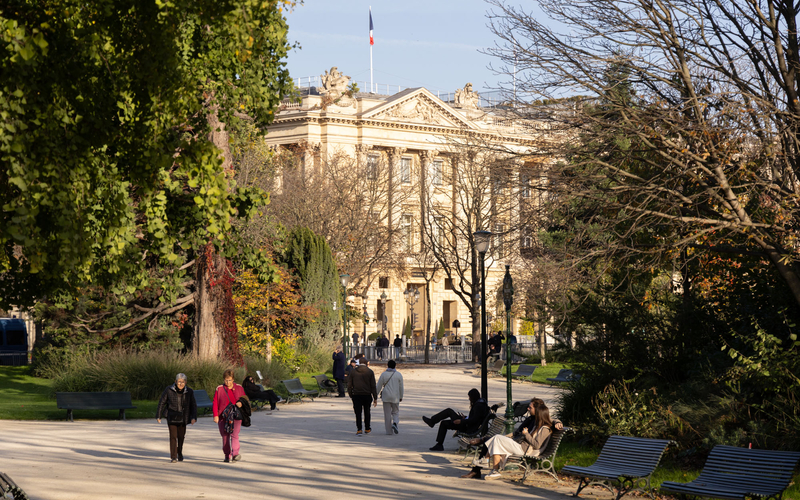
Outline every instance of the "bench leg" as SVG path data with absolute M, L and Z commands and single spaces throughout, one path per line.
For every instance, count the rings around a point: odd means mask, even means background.
M 70 422 L 74 421 L 73 418 L 73 413 L 72 409 L 68 409 L 67 412 L 67 421 L 71 421 Z
M 119 412 L 119 419 L 125 421 L 126 419 L 125 413 L 125 409 L 120 409 Z

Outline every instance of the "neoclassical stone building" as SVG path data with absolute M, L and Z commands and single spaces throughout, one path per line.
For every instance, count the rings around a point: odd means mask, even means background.
M 449 224 L 463 214 L 455 176 L 464 165 L 457 160 L 459 145 L 474 140 L 517 155 L 506 162 L 512 167 L 503 168 L 506 183 L 501 186 L 496 179 L 489 179 L 487 186 L 495 200 L 504 197 L 506 209 L 484 228 L 497 233 L 487 259 L 487 309 L 497 316 L 495 293 L 501 285 L 505 264 L 515 265 L 527 246 L 532 244 L 532 229 L 520 226 L 518 215 L 534 202 L 531 187 L 537 175 L 525 175 L 525 165 L 533 160 L 537 140 L 547 134 L 547 126 L 530 119 L 521 120 L 506 108 L 486 102 L 468 85 L 443 99 L 424 88 L 409 88 L 390 95 L 356 92 L 349 84 L 349 78 L 334 68 L 322 75 L 317 85 L 302 89 L 300 101 L 285 101 L 266 135 L 266 142 L 277 150 L 289 150 L 298 155 L 306 172 L 325 168 L 326 160 L 334 155 L 350 155 L 356 165 L 366 166 L 365 175 L 378 175 L 377 170 L 386 171 L 384 180 L 389 186 L 388 212 L 379 222 L 399 229 L 396 251 L 410 255 L 420 250 L 424 239 L 423 226 L 434 217 Z M 394 263 L 394 269 L 384 269 L 362 280 L 366 285 L 352 294 L 350 305 L 361 311 L 364 299 L 371 318 L 388 318 L 386 326 L 393 335 L 401 332 L 405 319 L 416 313 L 420 321 L 415 325 L 413 343 L 421 343 L 426 317 L 425 276 L 427 271 L 417 258 L 403 257 Z M 431 330 L 441 320 L 450 332 L 455 319 L 461 323 L 459 334 L 471 334 L 473 316 L 453 288 L 459 285 L 438 270 L 430 284 Z M 421 297 L 411 310 L 402 293 L 409 288 L 418 288 Z M 451 229 L 436 237 L 452 239 L 461 237 L 454 225 L 439 225 Z M 368 334 L 381 330 L 380 322 L 371 321 L 367 329 Z M 458 243 L 458 253 L 470 254 L 468 242 Z M 362 332 L 363 324 L 354 321 L 350 331 Z M 385 309 L 379 299 L 383 293 L 387 297 Z M 497 201 L 486 209 L 497 212 Z M 445 208 L 436 213 L 435 206 Z

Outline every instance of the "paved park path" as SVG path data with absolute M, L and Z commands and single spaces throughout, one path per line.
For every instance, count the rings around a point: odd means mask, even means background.
M 372 434 L 356 436 L 353 410 L 349 398 L 322 398 L 302 404 L 279 405 L 279 411 L 254 413 L 251 427 L 241 429 L 241 463 L 222 463 L 221 438 L 211 417 L 203 417 L 187 431 L 184 462 L 169 463 L 167 428 L 154 420 L 104 421 L 82 421 L 77 410 L 75 422 L 0 421 L 0 471 L 7 473 L 34 500 L 83 500 L 144 499 L 148 500 L 281 498 L 302 500 L 317 499 L 445 499 L 462 500 L 474 498 L 541 499 L 567 499 L 573 487 L 559 487 L 553 480 L 537 479 L 535 485 L 498 481 L 465 480 L 458 477 L 469 470 L 455 450 L 457 440 L 448 438 L 444 452 L 427 451 L 435 442 L 435 431 L 421 421 L 421 415 L 430 415 L 446 407 L 468 412 L 467 390 L 480 386 L 480 379 L 472 373 L 471 366 L 399 367 L 406 383 L 399 435 L 385 435 L 381 403 L 373 411 Z M 558 389 L 525 382 L 514 382 L 514 401 L 538 396 L 554 407 Z M 505 401 L 505 381 L 495 378 L 489 380 L 489 404 Z M 595 498 L 591 491 L 582 498 Z

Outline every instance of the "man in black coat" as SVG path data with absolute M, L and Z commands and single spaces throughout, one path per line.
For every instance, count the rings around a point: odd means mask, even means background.
M 488 414 L 490 410 L 485 400 L 480 397 L 480 392 L 474 388 L 469 391 L 468 395 L 470 402 L 470 411 L 468 416 L 448 408 L 429 418 L 423 415 L 422 419 L 427 425 L 432 428 L 439 422 L 439 428 L 437 436 L 437 444 L 430 448 L 431 451 L 444 451 L 443 444 L 448 431 L 453 429 L 468 433 L 472 433 L 478 430 Z
M 343 354 L 341 343 L 335 347 L 333 355 L 332 354 L 333 364 L 332 374 L 337 383 L 338 393 L 338 397 L 345 397 L 345 371 L 346 359 L 344 353 Z

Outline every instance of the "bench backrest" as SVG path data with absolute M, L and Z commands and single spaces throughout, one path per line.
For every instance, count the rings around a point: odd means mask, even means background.
M 132 407 L 131 392 L 123 391 L 119 392 L 56 392 L 57 403 L 57 407 L 61 409 L 67 409 L 71 407 L 100 407 L 115 408 Z
M 285 386 L 288 392 L 293 393 L 301 392 L 305 390 L 299 378 L 295 378 L 288 380 L 283 380 L 282 382 Z
M 568 379 L 572 376 L 572 372 L 573 373 L 571 369 L 560 369 L 558 375 L 554 378 L 563 379 Z
M 528 376 L 532 375 L 537 367 L 535 366 L 523 364 L 519 365 L 514 375 L 523 376 Z
M 505 430 L 505 425 L 506 419 L 501 416 L 496 416 L 492 421 L 485 433 L 485 437 L 489 438 L 499 434 L 504 434 Z
M 200 390 L 194 390 L 194 394 L 196 403 L 198 407 L 203 408 L 208 407 L 212 407 L 213 404 L 206 390 L 198 389 Z
M 493 371 L 499 371 L 504 365 L 505 361 L 501 359 L 497 359 L 491 366 L 490 369 Z
M 724 478 L 737 485 L 757 488 L 760 487 L 774 489 L 778 487 L 784 489 L 789 486 L 796 465 L 800 459 L 800 452 L 751 449 L 722 445 L 717 445 L 712 449 L 697 481 L 701 481 L 706 478 L 717 479 Z
M 316 375 L 312 377 L 317 381 L 317 383 L 320 388 L 326 389 L 328 388 L 324 386 L 325 381 L 329 380 L 329 379 L 326 374 L 322 374 L 320 375 Z
M 647 476 L 656 468 L 667 447 L 672 441 L 668 440 L 618 436 L 610 436 L 604 445 L 594 466 L 606 466 L 613 469 L 624 469 L 631 472 L 631 475 Z
M 549 439 L 546 447 L 542 450 L 538 456 L 541 459 L 548 459 L 554 456 L 559 446 L 562 439 L 567 432 L 571 431 L 571 428 L 567 427 L 564 427 L 560 430 L 554 430 Z

